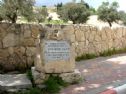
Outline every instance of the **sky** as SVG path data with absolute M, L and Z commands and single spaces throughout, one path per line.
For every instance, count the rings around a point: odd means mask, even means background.
M 91 6 L 97 9 L 99 5 L 102 5 L 100 4 L 104 1 L 108 1 L 110 2 L 117 1 L 118 2 L 120 7 L 119 6 L 119 10 L 122 10 L 126 12 L 126 9 L 125 0 L 83 0 Z M 63 2 L 61 3 L 66 3 L 71 1 L 73 0 L 36 0 L 36 5 L 43 6 L 41 5 L 52 6 L 56 4 L 59 3 Z M 79 1 L 81 0 L 76 0 Z

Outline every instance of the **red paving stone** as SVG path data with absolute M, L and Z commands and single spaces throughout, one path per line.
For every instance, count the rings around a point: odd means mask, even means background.
M 115 90 L 108 90 L 102 93 L 99 94 L 117 94 Z
M 72 85 L 62 90 L 60 94 L 84 94 L 89 91 L 91 91 L 91 90 L 99 87 L 107 83 L 114 82 L 112 81 L 122 80 L 126 78 L 126 54 L 122 54 L 120 55 L 116 55 L 109 57 L 100 57 L 95 59 L 87 60 L 79 62 L 76 63 L 76 68 L 80 70 L 85 79 L 86 80 L 82 82 L 82 83 L 74 85 Z M 114 93 L 109 93 L 112 94 Z

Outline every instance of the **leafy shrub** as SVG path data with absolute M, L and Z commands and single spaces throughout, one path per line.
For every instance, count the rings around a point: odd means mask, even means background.
M 66 82 L 63 81 L 62 78 L 61 78 L 58 76 L 54 76 L 50 75 L 49 77 L 45 82 L 46 87 L 46 91 L 52 94 L 52 93 L 55 94 L 53 93 L 58 93 L 60 90 L 62 86 L 66 86 Z

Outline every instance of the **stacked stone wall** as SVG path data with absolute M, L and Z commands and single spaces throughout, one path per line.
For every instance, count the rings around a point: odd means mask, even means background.
M 55 30 L 64 31 L 65 37 L 74 47 L 76 56 L 80 56 L 83 54 L 91 53 L 98 54 L 106 50 L 114 48 L 116 49 L 125 48 L 126 46 L 126 28 L 124 27 L 116 28 L 112 29 L 108 27 L 105 27 L 101 29 L 99 29 L 96 27 L 85 25 L 44 25 L 24 24 L 18 24 L 4 23 L 0 23 L 0 68 L 1 66 L 5 69 L 10 70 L 20 69 L 30 67 L 33 63 L 34 62 L 35 50 L 36 49 L 35 45 L 37 37 L 40 32 L 44 33 L 45 31 L 48 32 Z

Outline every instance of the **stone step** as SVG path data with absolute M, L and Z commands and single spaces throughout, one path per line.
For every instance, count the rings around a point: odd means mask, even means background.
M 31 82 L 28 78 L 26 74 L 0 74 L 0 92 L 1 90 L 6 91 L 15 91 L 20 90 L 27 89 L 32 87 L 32 83 Z

